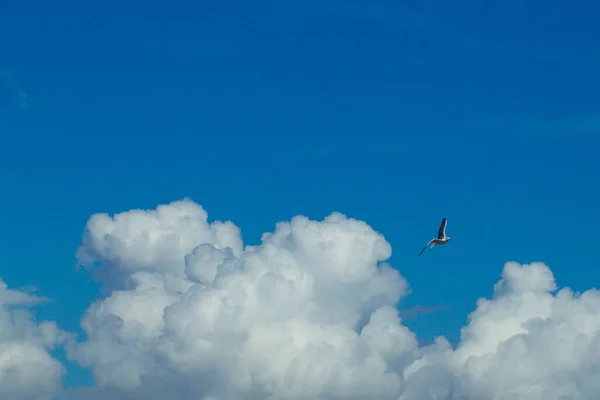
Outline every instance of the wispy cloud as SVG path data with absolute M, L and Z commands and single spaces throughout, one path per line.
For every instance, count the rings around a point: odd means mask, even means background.
M 30 286 L 20 289 L 22 290 L 13 290 L 9 289 L 6 283 L 0 278 L 0 303 L 6 306 L 18 305 L 21 306 L 30 306 L 45 302 L 47 302 L 49 299 L 43 296 L 38 296 L 34 294 L 35 290 L 34 286 Z
M 449 307 L 445 306 L 430 306 L 419 305 L 406 309 L 399 309 L 399 316 L 404 320 L 408 320 L 413 319 L 421 315 L 428 315 L 436 313 L 445 310 Z

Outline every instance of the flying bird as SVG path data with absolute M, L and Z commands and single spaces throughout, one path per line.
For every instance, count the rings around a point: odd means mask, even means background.
M 451 238 L 447 236 L 446 235 L 445 231 L 446 231 L 447 222 L 447 218 L 443 218 L 441 222 L 441 224 L 438 230 L 438 233 L 437 238 L 434 238 L 427 243 L 424 247 L 419 254 L 419 257 L 425 250 L 429 245 L 431 249 L 432 248 L 437 245 L 442 245 L 448 243 L 448 242 Z

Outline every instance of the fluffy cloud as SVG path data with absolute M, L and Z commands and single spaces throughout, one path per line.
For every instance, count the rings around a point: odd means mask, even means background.
M 43 322 L 37 325 L 33 320 L 31 314 L 27 308 L 40 302 L 44 299 L 25 292 L 8 289 L 7 285 L 0 278 L 0 398 L 15 400 L 50 400 L 59 390 L 62 377 L 65 371 L 62 365 L 48 353 L 57 345 L 67 338 L 65 333 L 60 330 L 54 322 Z
M 382 262 L 391 255 L 391 248 L 384 238 L 363 222 L 350 219 L 336 213 L 318 223 L 298 216 L 289 223 L 279 223 L 272 234 L 263 235 L 261 246 L 242 249 L 241 231 L 229 222 L 207 222 L 207 214 L 199 205 L 182 200 L 149 212 L 138 210 L 113 216 L 97 215 L 90 218 L 79 254 L 81 263 L 88 266 L 100 260 L 106 277 L 118 277 L 119 287 L 107 298 L 91 306 L 81 322 L 88 339 L 72 348 L 70 354 L 83 365 L 92 368 L 101 388 L 120 391 L 133 396 L 163 398 L 174 392 L 208 399 L 251 398 L 345 398 L 384 397 L 401 390 L 401 378 L 387 367 L 412 356 L 418 345 L 413 334 L 400 325 L 394 305 L 406 292 L 406 283 L 399 273 Z
M 438 397 L 428 397 L 433 399 L 444 398 L 456 399 L 541 400 L 596 399 L 600 390 L 600 294 L 595 288 L 578 295 L 566 288 L 554 294 L 557 288 L 551 271 L 542 262 L 523 266 L 512 262 L 505 265 L 501 280 L 494 286 L 494 297 L 490 300 L 480 298 L 476 310 L 470 315 L 468 324 L 461 332 L 461 341 L 454 351 L 443 339 L 428 353 L 415 362 L 403 372 L 408 382 L 414 379 L 419 383 L 404 394 L 400 399 L 427 398 L 422 396 L 424 388 L 432 386 L 442 388 Z
M 538 262 L 527 265 L 507 263 L 490 299 L 479 299 L 455 349 L 442 337 L 429 346 L 419 347 L 415 334 L 403 326 L 395 306 L 408 293 L 407 282 L 384 261 L 391 256 L 391 245 L 366 223 L 334 213 L 320 222 L 301 217 L 277 224 L 273 233 L 265 234 L 259 247 L 244 246 L 239 229 L 230 222 L 208 222 L 206 210 L 191 201 L 179 201 L 150 210 L 135 210 L 111 216 L 100 214 L 90 217 L 78 256 L 80 263 L 91 269 L 100 264 L 101 277 L 113 290 L 107 297 L 91 305 L 81 321 L 86 337 L 69 347 L 69 356 L 93 371 L 98 386 L 92 394 L 103 400 L 189 398 L 208 400 L 263 399 L 520 400 L 582 400 L 596 398 L 600 388 L 600 294 L 594 289 L 578 295 L 565 288 L 559 292 L 550 268 Z

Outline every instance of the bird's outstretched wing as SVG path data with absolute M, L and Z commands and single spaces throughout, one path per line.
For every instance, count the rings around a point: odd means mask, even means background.
M 447 219 L 445 218 L 443 218 L 440 226 L 438 232 L 438 239 L 442 239 L 446 237 L 445 234 L 445 232 L 447 224 Z
M 433 239 L 429 241 L 423 248 L 419 254 L 419 256 L 422 255 L 422 254 L 433 241 L 435 239 Z

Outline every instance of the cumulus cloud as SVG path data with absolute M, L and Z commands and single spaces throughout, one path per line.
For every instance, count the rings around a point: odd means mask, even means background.
M 112 216 L 100 214 L 90 217 L 77 258 L 84 267 L 101 270 L 100 278 L 114 291 L 90 306 L 81 320 L 85 336 L 68 347 L 68 356 L 93 371 L 97 385 L 88 396 L 100 399 L 167 399 L 190 398 L 207 400 L 266 399 L 521 400 L 576 400 L 597 398 L 600 388 L 600 295 L 594 288 L 578 295 L 567 288 L 559 291 L 549 267 L 539 262 L 526 265 L 507 263 L 490 299 L 479 299 L 455 348 L 442 336 L 429 346 L 419 346 L 416 335 L 403 325 L 396 306 L 409 291 L 406 280 L 385 261 L 392 255 L 389 242 L 366 223 L 335 212 L 319 222 L 300 216 L 276 225 L 273 232 L 264 235 L 259 246 L 244 246 L 239 228 L 230 222 L 209 222 L 205 209 L 188 199 L 161 206 L 154 210 L 133 210 Z
M 81 264 L 88 266 L 100 260 L 107 277 L 117 277 L 120 287 L 107 298 L 91 306 L 81 322 L 88 339 L 71 349 L 71 355 L 81 363 L 92 368 L 101 387 L 141 396 L 166 396 L 172 391 L 198 396 L 212 396 L 216 398 L 364 398 L 398 391 L 401 385 L 400 376 L 387 370 L 387 364 L 401 359 L 416 348 L 415 336 L 400 325 L 394 305 L 406 292 L 407 284 L 398 272 L 382 262 L 391 256 L 391 248 L 384 238 L 365 223 L 334 213 L 319 223 L 299 216 L 290 222 L 278 224 L 274 232 L 263 236 L 261 246 L 242 248 L 241 231 L 230 222 L 207 222 L 207 214 L 200 206 L 189 201 L 179 201 L 150 212 L 138 210 L 113 216 L 97 215 L 90 218 L 79 254 Z
M 542 263 L 523 265 L 511 262 L 505 265 L 501 280 L 495 285 L 492 299 L 480 299 L 474 312 L 470 315 L 468 325 L 462 329 L 460 343 L 454 351 L 443 339 L 430 351 L 406 369 L 404 375 L 409 383 L 414 379 L 418 384 L 404 395 L 400 399 L 424 398 L 528 400 L 547 399 L 557 400 L 597 398 L 600 387 L 600 294 L 595 288 L 578 295 L 566 287 L 554 295 L 557 287 L 550 269 Z M 422 397 L 423 389 L 430 386 L 444 388 L 437 397 Z
M 364 222 L 334 213 L 319 222 L 300 216 L 279 224 L 256 246 L 244 246 L 239 228 L 230 222 L 209 221 L 205 209 L 190 200 L 163 205 L 154 210 L 133 210 L 115 215 L 97 214 L 89 219 L 77 257 L 81 265 L 97 272 L 109 290 L 104 298 L 90 305 L 81 321 L 84 336 L 67 343 L 67 356 L 93 372 L 95 387 L 64 390 L 58 399 L 136 400 L 181 399 L 221 400 L 246 399 L 519 400 L 592 400 L 600 391 L 600 293 L 593 288 L 581 294 L 558 288 L 551 270 L 542 263 L 507 263 L 489 299 L 478 299 L 456 347 L 440 336 L 429 346 L 420 346 L 415 334 L 403 325 L 397 304 L 409 291 L 407 281 L 385 261 L 391 256 L 391 247 L 384 237 Z M 42 300 L 30 294 L 9 289 L 0 280 L 0 398 L 48 400 L 57 392 L 64 369 L 48 352 L 68 336 L 52 322 L 35 323 L 26 308 Z
M 5 282 L 0 278 L 0 398 L 15 400 L 51 400 L 60 388 L 62 377 L 65 371 L 63 366 L 49 352 L 67 338 L 67 334 L 59 329 L 55 323 L 46 321 L 36 324 L 28 308 L 46 299 L 21 291 L 9 289 Z

